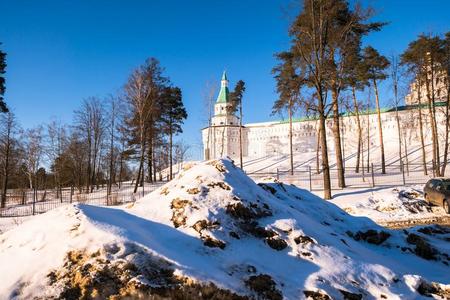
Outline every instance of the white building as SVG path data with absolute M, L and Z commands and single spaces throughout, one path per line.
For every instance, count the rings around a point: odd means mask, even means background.
M 221 88 L 215 104 L 214 111 L 210 126 L 202 130 L 202 137 L 204 149 L 204 160 L 228 156 L 234 159 L 239 159 L 239 119 L 231 108 L 228 86 L 228 82 L 225 72 L 222 77 Z M 277 156 L 289 154 L 289 121 L 275 121 L 271 122 L 253 123 L 243 125 L 242 136 L 244 161 L 256 158 Z M 304 118 L 293 120 L 293 148 L 294 154 L 298 154 L 310 157 L 314 156 L 317 149 L 318 123 L 316 119 L 308 119 Z M 411 148 L 419 143 L 418 116 L 419 111 L 417 106 L 407 106 L 398 107 L 402 132 L 402 143 L 408 143 Z M 344 149 L 343 155 L 351 160 L 357 146 L 358 136 L 356 117 L 352 114 L 346 114 L 341 118 L 342 142 Z M 367 113 L 361 113 L 360 118 L 363 129 L 364 148 L 376 149 L 379 145 L 377 115 L 375 111 Z M 398 133 L 395 109 L 382 109 L 382 123 L 385 147 L 398 147 Z M 331 155 L 334 150 L 333 134 L 331 130 L 333 120 L 329 119 L 327 123 L 327 143 Z M 429 138 L 428 111 L 425 105 L 421 111 L 423 119 L 423 126 L 427 141 Z M 437 117 L 440 130 L 445 128 L 445 117 L 444 113 L 438 113 Z M 444 111 L 443 103 L 437 103 L 437 111 Z M 414 90 L 412 90 L 408 102 L 413 103 Z M 375 159 L 378 153 L 374 151 L 370 154 Z M 329 159 L 333 161 L 332 154 Z

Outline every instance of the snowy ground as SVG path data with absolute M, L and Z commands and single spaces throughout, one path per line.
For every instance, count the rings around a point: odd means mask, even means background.
M 271 180 L 266 180 L 258 185 L 227 159 L 186 165 L 183 171 L 172 181 L 131 205 L 116 207 L 103 207 L 77 204 L 65 206 L 35 217 L 7 231 L 0 235 L 0 266 L 9 272 L 0 272 L 0 299 L 9 299 L 90 297 L 105 298 L 114 295 L 118 297 L 135 297 L 160 293 L 168 286 L 172 290 L 178 286 L 213 283 L 216 287 L 244 297 L 255 296 L 264 299 L 369 299 L 419 299 L 429 295 L 441 300 L 450 296 L 449 264 L 450 260 L 450 229 L 437 226 L 417 227 L 406 230 L 391 230 L 378 225 L 368 218 L 350 215 L 334 204 L 323 200 L 305 190 Z M 197 294 L 199 298 L 208 299 L 214 295 Z M 224 294 L 222 299 L 231 299 L 237 295 Z
M 423 185 L 415 185 L 413 186 L 404 186 L 360 189 L 349 189 L 335 193 L 331 202 L 335 204 L 351 215 L 368 217 L 379 224 L 395 224 L 395 222 L 401 222 L 414 224 L 418 224 L 422 220 L 426 223 L 430 223 L 426 220 L 442 220 L 446 223 L 450 218 L 441 207 L 436 206 L 432 206 L 423 199 Z M 315 192 L 319 195 L 321 193 Z

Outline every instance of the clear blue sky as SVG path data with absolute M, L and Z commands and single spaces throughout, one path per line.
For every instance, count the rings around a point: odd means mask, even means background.
M 67 123 L 72 121 L 73 111 L 79 106 L 81 99 L 90 96 L 104 96 L 109 93 L 114 93 L 122 87 L 131 71 L 148 57 L 153 56 L 160 60 L 174 84 L 182 88 L 189 117 L 185 124 L 181 138 L 192 145 L 194 158 L 200 155 L 200 130 L 205 123 L 202 95 L 207 81 L 219 80 L 223 69 L 227 70 L 232 86 L 240 78 L 247 83 L 244 111 L 245 122 L 267 121 L 270 117 L 271 107 L 276 97 L 271 69 L 276 63 L 272 55 L 288 47 L 287 31 L 289 23 L 285 10 L 292 9 L 291 0 L 209 0 L 177 1 L 173 0 L 135 1 L 102 0 L 54 1 L 12 1 L 0 0 L 0 36 L 1 48 L 7 52 L 7 101 L 24 128 L 47 122 L 52 117 L 57 117 Z M 365 2 L 375 7 L 379 14 L 373 19 L 391 22 L 379 33 L 375 33 L 365 40 L 384 54 L 401 53 L 410 41 L 422 32 L 442 33 L 450 29 L 450 0 L 420 0 L 382 0 Z M 383 100 L 385 104 L 389 103 L 388 83 L 384 83 Z

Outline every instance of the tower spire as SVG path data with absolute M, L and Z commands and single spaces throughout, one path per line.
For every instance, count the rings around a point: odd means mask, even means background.
M 226 73 L 226 71 L 224 71 L 222 75 L 221 82 L 221 88 L 216 102 L 219 103 L 228 103 L 229 101 L 229 96 L 228 81 Z

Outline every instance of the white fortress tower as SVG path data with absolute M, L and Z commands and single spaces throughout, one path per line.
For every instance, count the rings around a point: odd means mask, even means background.
M 202 130 L 202 136 L 204 148 L 204 159 L 211 159 L 226 156 L 235 157 L 233 158 L 239 157 L 239 119 L 235 114 L 230 98 L 228 84 L 228 80 L 225 72 L 224 71 L 221 81 L 221 87 L 214 108 L 214 116 L 212 117 L 210 126 Z

